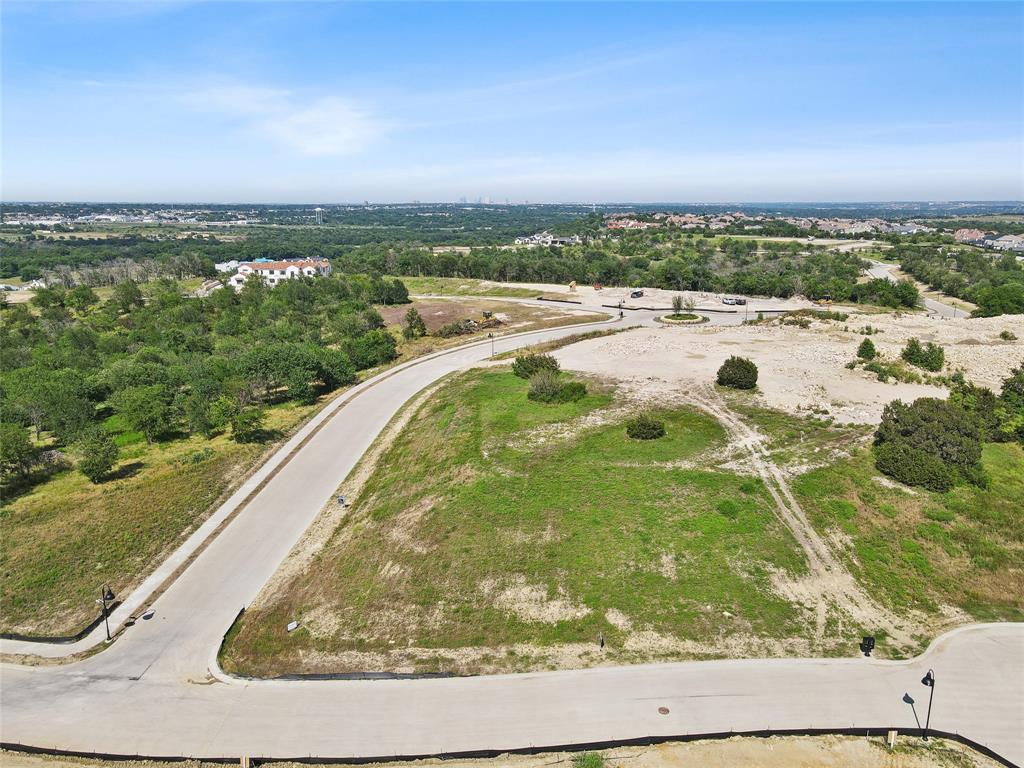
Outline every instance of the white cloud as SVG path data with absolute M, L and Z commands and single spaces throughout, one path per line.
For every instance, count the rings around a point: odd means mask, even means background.
M 385 131 L 385 126 L 364 107 L 344 98 L 333 96 L 317 98 L 309 101 L 289 90 L 233 83 L 205 87 L 180 94 L 180 102 L 193 110 L 219 114 L 238 120 L 247 132 L 267 137 L 285 148 L 310 156 L 331 156 L 352 154 L 363 150 Z

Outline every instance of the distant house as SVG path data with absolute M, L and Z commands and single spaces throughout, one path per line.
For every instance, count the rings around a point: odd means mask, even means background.
M 331 274 L 331 266 L 329 260 L 318 258 L 314 259 L 287 261 L 275 261 L 259 260 L 254 262 L 242 263 L 238 265 L 238 270 L 227 282 L 238 291 L 242 286 L 251 275 L 259 275 L 267 285 L 273 287 L 283 281 L 301 277 L 310 277 L 327 276 Z
M 926 233 L 935 231 L 933 228 L 911 222 L 904 224 L 891 224 L 885 231 L 896 234 L 903 235 L 912 235 L 922 233 Z
M 555 236 L 550 233 L 545 231 L 534 235 L 527 236 L 523 236 L 515 238 L 515 244 L 520 245 L 562 246 L 567 245 L 575 245 L 581 243 L 581 238 L 577 236 L 563 237 Z
M 999 237 L 994 236 L 984 239 L 984 246 L 998 250 L 1024 251 L 1024 235 L 1006 235 Z
M 981 244 L 985 238 L 985 234 L 982 230 L 976 229 L 964 229 L 955 230 L 953 237 L 958 242 L 966 244 Z
M 610 217 L 605 227 L 609 230 L 639 230 L 657 227 L 660 225 L 656 222 L 647 222 L 625 217 Z

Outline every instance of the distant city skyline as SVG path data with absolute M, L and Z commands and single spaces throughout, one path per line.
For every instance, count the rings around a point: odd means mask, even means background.
M 2 200 L 326 204 L 476 201 L 589 204 L 940 201 L 1008 201 L 1024 199 L 1024 6 L 1018 3 L 581 4 L 215 3 L 4 3 L 2 7 L 3 165 Z

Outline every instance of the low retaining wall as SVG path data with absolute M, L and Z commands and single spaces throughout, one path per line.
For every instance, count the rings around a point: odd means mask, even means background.
M 28 642 L 63 644 L 71 644 L 77 642 L 85 637 L 101 624 L 105 619 L 102 613 L 76 634 L 69 636 L 49 636 L 27 635 L 15 633 L 0 633 L 0 639 Z M 113 613 L 114 609 L 121 605 L 121 600 L 109 604 L 107 611 L 107 616 Z
M 509 749 L 485 749 L 425 754 L 395 755 L 391 754 L 363 757 L 281 756 L 183 756 L 101 753 L 38 747 L 8 742 L 0 742 L 1 749 L 26 753 L 88 758 L 111 761 L 139 761 L 170 762 L 201 761 L 236 765 L 244 757 L 250 766 L 266 763 L 289 762 L 312 764 L 338 763 L 343 764 L 359 764 L 430 759 L 477 758 L 490 758 L 505 754 L 522 754 L 529 755 L 550 752 L 591 751 L 627 746 L 648 746 L 662 743 L 728 739 L 739 736 L 762 738 L 777 736 L 812 736 L 839 735 L 869 737 L 876 736 L 884 737 L 890 730 L 897 730 L 900 735 L 910 737 L 921 737 L 924 729 L 905 729 L 882 727 L 868 728 L 796 729 L 741 731 L 654 736 L 581 743 L 570 743 Z M 986 747 L 959 734 L 929 729 L 929 736 L 958 742 L 1010 768 L 1020 767 Z

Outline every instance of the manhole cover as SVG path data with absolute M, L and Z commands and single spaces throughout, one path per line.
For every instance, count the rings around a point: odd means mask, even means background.
M 665 715 L 669 714 L 670 710 L 666 707 L 663 706 L 658 708 L 658 710 L 659 714 L 664 715 Z

